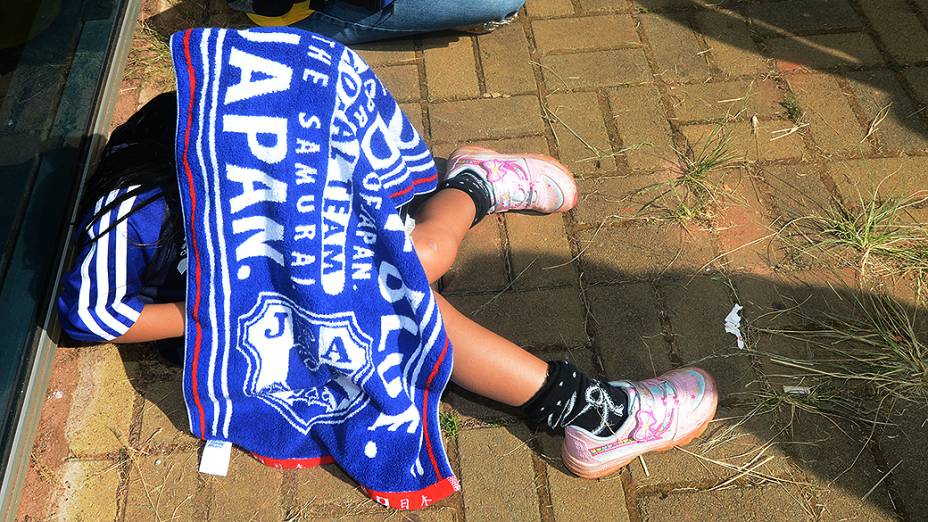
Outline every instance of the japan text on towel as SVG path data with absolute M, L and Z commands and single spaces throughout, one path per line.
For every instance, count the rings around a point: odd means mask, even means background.
M 192 29 L 174 34 L 171 42 L 178 89 L 177 162 L 189 253 L 184 391 L 192 433 L 204 439 L 229 441 L 258 456 L 266 465 L 304 467 L 334 461 L 381 504 L 410 510 L 424 507 L 460 488 L 445 455 L 438 424 L 439 398 L 451 374 L 451 347 L 426 278 L 396 207 L 437 186 L 434 162 L 423 141 L 370 68 L 354 52 L 326 38 L 293 29 L 251 30 Z

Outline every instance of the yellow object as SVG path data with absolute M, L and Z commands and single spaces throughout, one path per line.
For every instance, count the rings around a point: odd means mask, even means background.
M 259 26 L 266 27 L 288 26 L 305 19 L 312 15 L 314 9 L 310 9 L 310 0 L 306 0 L 300 2 L 294 3 L 289 12 L 279 17 L 273 17 L 263 16 L 251 13 L 247 13 L 248 17 Z

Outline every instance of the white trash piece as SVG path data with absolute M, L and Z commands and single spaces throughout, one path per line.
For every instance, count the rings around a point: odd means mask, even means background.
M 743 335 L 740 328 L 741 320 L 739 313 L 743 308 L 740 304 L 735 304 L 730 312 L 726 317 L 724 323 L 725 331 L 735 336 L 737 340 L 737 345 L 740 350 L 744 350 L 745 344 Z

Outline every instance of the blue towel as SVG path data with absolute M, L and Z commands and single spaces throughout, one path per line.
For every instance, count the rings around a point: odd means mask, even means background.
M 177 162 L 188 245 L 187 321 L 184 390 L 191 431 L 201 439 L 230 441 L 274 466 L 299 468 L 335 461 L 377 501 L 393 508 L 422 508 L 460 489 L 445 455 L 438 422 L 439 398 L 450 376 L 452 353 L 431 289 L 396 208 L 436 186 L 435 164 L 423 141 L 368 65 L 355 52 L 319 35 L 292 29 L 250 30 L 193 29 L 174 34 L 171 42 L 178 89 Z

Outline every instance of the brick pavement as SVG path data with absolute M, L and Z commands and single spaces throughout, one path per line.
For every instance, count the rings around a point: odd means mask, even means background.
M 862 520 L 921 519 L 928 508 L 928 497 L 917 484 L 928 461 L 925 426 L 911 419 L 870 436 L 787 411 L 769 412 L 741 425 L 751 390 L 778 385 L 777 369 L 740 355 L 720 324 L 734 301 L 745 305 L 745 318 L 752 325 L 784 325 L 783 319 L 765 314 L 805 300 L 813 307 L 842 306 L 841 274 L 797 260 L 769 234 L 786 217 L 819 212 L 833 194 L 848 199 L 895 173 L 881 188 L 889 194 L 906 195 L 928 185 L 928 4 L 923 0 L 806 0 L 719 2 L 692 0 L 530 0 L 516 22 L 481 36 L 445 34 L 363 47 L 362 51 L 441 158 L 462 142 L 554 154 L 577 173 L 583 194 L 579 208 L 567 215 L 542 218 L 513 215 L 489 218 L 466 239 L 457 265 L 440 284 L 449 299 L 480 322 L 547 358 L 567 356 L 599 377 L 647 377 L 695 360 L 715 372 L 724 391 L 720 419 L 700 443 L 684 451 L 649 456 L 605 481 L 585 482 L 568 475 L 560 462 L 557 437 L 531 432 L 507 413 L 453 390 L 446 395 L 446 412 L 462 417 L 462 431 L 445 442 L 464 491 L 414 518 L 426 520 Z M 198 443 L 187 434 L 177 372 L 162 366 L 150 349 L 62 348 L 49 394 L 48 412 L 35 452 L 21 516 L 32 520 L 54 515 L 66 520 L 222 519 L 227 520 L 383 520 L 397 516 L 371 503 L 335 468 L 282 472 L 262 467 L 237 451 L 228 480 L 207 479 L 194 471 Z M 719 172 L 717 181 L 728 196 L 704 221 L 681 226 L 638 211 L 651 199 L 646 190 L 673 177 L 679 154 L 696 148 L 721 127 L 729 134 L 740 168 Z M 155 45 L 140 31 L 113 125 L 172 83 Z M 142 17 L 161 32 L 191 24 L 241 24 L 216 0 L 207 3 L 149 0 Z M 794 97 L 802 111 L 799 130 L 781 139 L 771 140 L 794 125 L 781 103 Z M 802 348 L 778 338 L 757 336 L 764 349 L 789 354 Z M 910 285 L 886 285 L 900 303 L 914 303 Z M 737 467 L 762 461 L 764 465 L 746 474 Z M 885 111 L 887 117 L 868 135 L 871 122 Z

